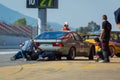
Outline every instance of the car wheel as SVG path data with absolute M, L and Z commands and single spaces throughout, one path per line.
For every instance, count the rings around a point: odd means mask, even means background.
M 114 55 L 118 56 L 116 57 L 120 57 L 120 53 L 118 53 Z
M 95 47 L 93 45 L 90 49 L 89 54 L 89 58 L 88 56 L 89 60 L 93 60 L 94 59 L 95 51 Z
M 69 53 L 67 57 L 67 60 L 74 60 L 75 56 L 76 53 L 75 48 L 71 48 L 69 51 Z
M 115 50 L 114 47 L 111 46 L 109 47 L 110 51 L 110 55 L 112 58 L 115 54 Z
M 57 60 L 61 60 L 61 56 L 59 55 L 57 56 L 56 57 Z

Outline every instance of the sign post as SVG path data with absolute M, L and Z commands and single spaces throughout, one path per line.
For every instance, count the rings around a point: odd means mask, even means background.
M 38 34 L 42 33 L 42 32 L 46 31 L 47 21 L 47 9 L 38 9 L 38 20 L 39 18 L 38 25 Z
M 54 8 L 54 9 L 58 8 L 58 0 L 26 0 L 26 7 L 29 8 L 38 8 L 38 34 L 39 34 L 45 31 L 46 30 L 47 22 L 47 8 Z

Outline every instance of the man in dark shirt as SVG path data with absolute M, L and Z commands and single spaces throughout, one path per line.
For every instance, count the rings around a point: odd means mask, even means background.
M 100 35 L 100 39 L 102 42 L 102 48 L 104 59 L 103 61 L 99 61 L 102 62 L 110 62 L 109 57 L 110 53 L 109 46 L 110 35 L 112 27 L 111 24 L 107 21 L 107 17 L 108 16 L 104 15 L 102 17 L 103 22 L 102 23 L 102 30 Z

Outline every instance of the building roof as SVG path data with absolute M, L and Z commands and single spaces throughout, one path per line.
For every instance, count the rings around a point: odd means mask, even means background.
M 9 25 L 3 22 L 0 22 L 0 35 L 4 35 L 17 36 L 27 37 L 31 37 L 32 35 L 32 28 L 27 26 L 17 26 Z

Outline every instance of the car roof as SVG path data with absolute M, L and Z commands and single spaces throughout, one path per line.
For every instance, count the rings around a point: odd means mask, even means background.
M 43 31 L 46 32 L 73 32 L 71 31 L 63 30 L 60 30 L 56 31 Z
M 99 36 L 101 34 L 85 34 L 82 36 Z
M 111 31 L 111 33 L 120 33 L 120 31 Z
M 72 33 L 70 32 L 75 33 L 77 32 L 73 31 L 69 31 L 65 30 L 60 30 L 58 31 L 46 31 L 42 32 L 42 33 L 49 32 L 63 32 Z M 40 34 L 41 34 L 41 33 L 40 33 Z

